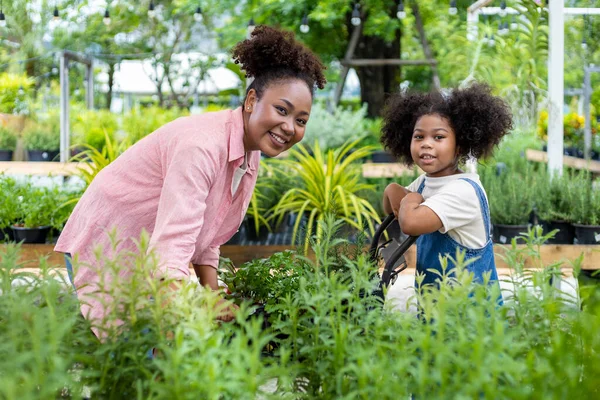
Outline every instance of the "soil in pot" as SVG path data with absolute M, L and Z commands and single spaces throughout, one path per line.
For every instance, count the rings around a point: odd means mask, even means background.
M 28 150 L 28 160 L 34 162 L 54 161 L 58 161 L 58 157 L 59 153 L 58 151 L 54 151 L 32 150 Z
M 12 228 L 15 242 L 19 242 L 23 241 L 25 243 L 41 244 L 46 243 L 46 239 L 49 232 L 51 228 L 50 226 L 46 226 L 34 228 L 28 228 L 13 226 Z
M 600 226 L 596 225 L 589 225 L 573 224 L 575 232 L 575 236 L 578 244 L 596 244 L 600 243 Z
M 555 229 L 559 229 L 555 236 L 547 241 L 548 244 L 573 244 L 575 235 L 575 229 L 573 225 L 569 222 L 561 221 L 551 221 L 549 222 L 545 222 L 542 224 L 544 229 L 544 233 L 547 233 Z
M 511 225 L 493 224 L 493 239 L 495 243 L 506 244 L 510 244 L 513 238 L 517 238 L 517 244 L 524 244 L 524 239 L 519 237 L 522 233 L 526 233 L 529 225 Z
M 0 161 L 12 161 L 13 155 L 13 151 L 11 150 L 0 150 Z

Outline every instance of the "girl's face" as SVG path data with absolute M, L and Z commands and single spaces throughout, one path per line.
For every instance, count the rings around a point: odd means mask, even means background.
M 414 162 L 419 167 L 430 177 L 439 177 L 451 175 L 458 172 L 458 150 L 456 144 L 456 136 L 447 119 L 437 114 L 421 116 L 417 121 L 414 128 L 411 143 L 411 155 Z
M 312 104 L 312 96 L 307 84 L 300 80 L 289 80 L 283 82 L 270 85 L 263 92 L 262 96 L 259 100 L 254 89 L 249 91 L 244 104 L 244 124 L 245 130 L 244 143 L 246 151 L 259 150 L 268 156 L 273 157 L 290 148 L 295 144 L 301 141 L 304 136 L 306 123 L 308 122 Z

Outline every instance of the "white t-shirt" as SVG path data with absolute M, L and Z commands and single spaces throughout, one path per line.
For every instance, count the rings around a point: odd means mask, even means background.
M 234 171 L 234 175 L 232 179 L 231 192 L 232 196 L 235 194 L 245 173 L 247 172 L 247 154 L 249 153 L 245 153 L 244 157 L 244 161 L 243 163 L 239 168 Z
M 478 184 L 483 189 L 478 175 L 473 173 L 461 173 L 449 176 L 433 178 L 421 175 L 406 188 L 410 191 L 416 192 L 424 179 L 426 179 L 422 194 L 425 200 L 421 205 L 426 206 L 433 210 L 440 219 L 443 225 L 439 232 L 443 234 L 447 234 L 453 239 L 467 248 L 476 249 L 484 247 L 488 239 L 489 233 L 485 231 L 485 227 L 480 204 L 477 193 L 471 184 L 460 178 L 467 178 Z

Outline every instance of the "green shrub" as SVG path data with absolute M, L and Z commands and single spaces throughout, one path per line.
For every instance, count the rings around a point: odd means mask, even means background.
M 0 229 L 9 227 L 17 221 L 17 213 L 18 197 L 19 195 L 17 182 L 11 177 L 0 175 Z
M 72 129 L 73 145 L 75 146 L 90 145 L 101 152 L 106 143 L 106 135 L 113 141 L 119 127 L 116 115 L 107 110 L 81 110 L 76 115 L 73 121 L 71 131 Z
M 366 131 L 364 125 L 364 120 L 366 113 L 366 105 L 356 111 L 345 109 L 341 107 L 336 108 L 332 114 L 327 110 L 326 106 L 316 102 L 312 107 L 309 121 L 306 126 L 305 135 L 303 141 L 311 145 L 318 140 L 320 148 L 325 151 L 329 149 L 336 149 L 342 146 L 345 142 L 365 136 Z
M 600 192 L 592 187 L 592 180 L 589 173 L 578 173 L 570 183 L 569 187 L 570 191 L 569 195 L 572 199 L 572 222 L 574 223 L 586 225 L 600 225 Z
M 138 108 L 134 109 L 128 114 L 123 116 L 122 123 L 126 136 L 125 140 L 131 145 L 135 143 L 141 139 L 167 123 L 173 121 L 179 117 L 187 115 L 187 111 L 181 110 L 175 108 L 169 109 L 165 109 L 155 106 L 145 108 Z
M 486 173 L 481 174 L 482 182 L 486 190 L 489 203 L 491 219 L 493 224 L 512 225 L 525 225 L 529 222 L 529 218 L 533 209 L 535 192 L 534 191 L 534 178 L 531 170 L 516 170 L 511 168 L 497 174 L 494 168 L 489 168 Z
M 573 222 L 576 201 L 575 192 L 582 188 L 576 187 L 581 183 L 577 174 L 567 170 L 565 170 L 561 176 L 556 175 L 551 178 L 546 170 L 540 170 L 537 175 L 535 200 L 536 204 L 536 213 L 541 220 L 546 221 L 560 221 Z
M 60 131 L 53 131 L 39 124 L 34 123 L 25 128 L 22 134 L 25 147 L 29 150 L 34 150 L 57 151 L 60 149 Z
M 0 73 L 0 113 L 21 115 L 25 115 L 29 113 L 27 102 L 28 92 L 34 83 L 33 79 L 24 75 L 19 75 L 8 73 Z
M 107 314 L 102 324 L 94 325 L 104 333 L 102 343 L 89 333 L 90 324 L 81 319 L 77 299 L 51 276 L 43 259 L 39 278 L 18 270 L 19 246 L 6 246 L 0 255 L 0 397 L 25 399 L 54 398 L 247 399 L 264 398 L 285 399 L 395 398 L 446 399 L 451 392 L 453 398 L 531 399 L 598 398 L 597 377 L 600 373 L 600 310 L 591 305 L 581 312 L 579 300 L 570 298 L 548 282 L 551 276 L 556 277 L 560 263 L 545 266 L 540 257 L 541 229 L 529 230 L 524 247 L 509 247 L 504 257 L 515 270 L 501 308 L 496 304 L 497 289 L 473 284 L 461 254 L 443 259 L 445 269 L 455 268 L 455 275 L 443 274 L 439 290 L 425 288 L 416 293 L 421 312 L 419 319 L 413 314 L 379 307 L 377 300 L 366 294 L 377 284 L 373 267 L 362 254 L 348 254 L 341 269 L 330 267 L 341 259 L 331 257 L 331 249 L 348 244 L 328 234 L 332 228 L 330 221 L 322 229 L 327 239 L 314 244 L 314 260 L 282 253 L 246 268 L 235 282 L 250 295 L 272 300 L 267 322 L 260 317 L 249 318 L 253 308 L 243 301 L 234 324 L 216 324 L 216 295 L 190 283 L 177 292 L 165 290 L 171 282 L 155 278 L 157 260 L 149 251 L 149 236 L 143 233 L 135 255 L 115 251 L 115 258 L 100 258 L 103 272 L 113 278 L 110 286 L 102 284 L 106 294 L 119 297 L 120 305 Z M 131 276 L 118 275 L 126 265 L 134 272 Z M 147 357 L 150 348 L 158 349 L 156 358 Z M 540 267 L 534 271 L 522 270 L 524 264 Z M 573 261 L 576 275 L 581 263 L 581 258 Z M 278 279 L 271 279 L 268 271 L 271 267 Z M 264 349 L 271 349 L 269 357 L 263 356 Z
M 0 126 L 0 150 L 14 150 L 16 146 L 17 139 L 16 134 L 7 128 Z

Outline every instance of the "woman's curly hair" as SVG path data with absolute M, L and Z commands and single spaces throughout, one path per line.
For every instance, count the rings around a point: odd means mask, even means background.
M 470 157 L 484 158 L 490 155 L 503 136 L 507 134 L 512 128 L 512 114 L 509 106 L 502 98 L 492 95 L 490 86 L 482 83 L 476 83 L 466 88 L 454 89 L 448 94 L 436 91 L 428 93 L 407 92 L 395 95 L 389 99 L 384 112 L 381 141 L 385 148 L 389 149 L 397 158 L 408 165 L 413 165 L 410 148 L 414 128 L 418 119 L 425 115 L 436 114 L 447 119 L 456 136 L 456 141 L 459 153 L 459 161 L 463 162 Z
M 259 98 L 264 89 L 272 83 L 293 79 L 299 79 L 307 83 L 312 95 L 316 87 L 323 89 L 326 81 L 323 71 L 325 67 L 317 56 L 305 46 L 295 40 L 293 33 L 280 30 L 260 24 L 253 31 L 250 38 L 238 43 L 232 50 L 233 59 L 236 64 L 240 64 L 247 77 L 253 77 L 254 80 L 247 90 L 254 88 Z

